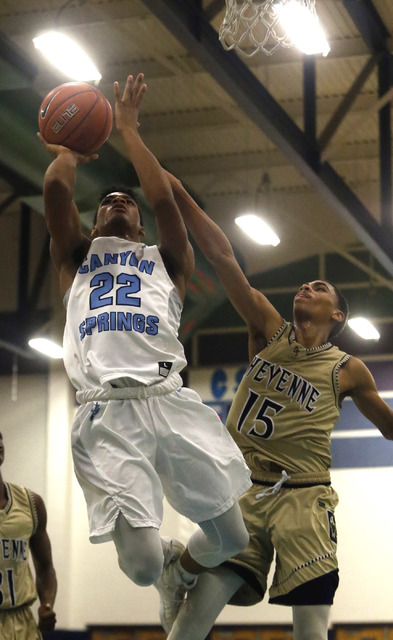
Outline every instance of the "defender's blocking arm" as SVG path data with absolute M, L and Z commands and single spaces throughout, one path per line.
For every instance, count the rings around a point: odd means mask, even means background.
M 167 172 L 174 194 L 177 203 L 186 225 L 202 252 L 215 268 L 217 274 L 225 288 L 232 303 L 240 315 L 248 325 L 251 341 L 266 342 L 275 333 L 282 323 L 282 317 L 265 296 L 259 291 L 251 287 L 237 261 L 232 248 L 225 234 L 218 226 L 199 206 L 184 188 L 180 181 L 171 174 Z
M 353 400 L 361 413 L 377 427 L 386 439 L 393 440 L 393 411 L 379 395 L 373 376 L 365 364 L 357 358 L 352 357 L 340 371 L 340 387 L 343 391 L 343 395 L 349 395 Z

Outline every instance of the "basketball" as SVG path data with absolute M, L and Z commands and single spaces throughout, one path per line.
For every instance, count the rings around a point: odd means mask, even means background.
M 70 82 L 59 85 L 49 92 L 42 102 L 39 112 L 38 119 L 40 133 L 48 143 L 63 145 L 74 151 L 84 154 L 90 154 L 98 150 L 108 138 L 112 128 L 113 118 L 111 105 L 101 91 L 87 83 L 79 82 Z

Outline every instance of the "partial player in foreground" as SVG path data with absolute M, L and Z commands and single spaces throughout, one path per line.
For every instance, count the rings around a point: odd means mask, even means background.
M 53 565 L 50 541 L 46 530 L 47 516 L 44 502 L 40 496 L 25 488 L 5 481 L 0 471 L 0 636 L 1 640 L 42 640 L 41 632 L 52 631 L 57 620 L 53 609 L 57 590 L 56 574 Z M 38 627 L 30 607 L 38 597 L 40 602 L 38 613 Z M 4 448 L 3 437 L 0 432 L 0 467 L 4 461 Z M 29 549 L 32 555 L 35 571 L 35 581 L 30 569 L 29 560 Z
M 373 377 L 362 361 L 341 351 L 330 342 L 346 324 L 349 306 L 335 285 L 322 279 L 303 283 L 294 298 L 292 322 L 286 322 L 261 292 L 251 287 L 238 264 L 230 244 L 223 232 L 200 208 L 174 176 L 168 174 L 176 200 L 187 226 L 199 247 L 214 267 L 232 303 L 248 327 L 250 364 L 235 395 L 227 420 L 228 430 L 239 445 L 251 470 L 253 485 L 239 501 L 250 536 L 249 547 L 219 567 L 201 575 L 194 590 L 189 593 L 169 634 L 169 640 L 204 640 L 225 604 L 250 605 L 261 601 L 267 589 L 267 579 L 271 564 L 275 560 L 275 573 L 269 593 L 271 603 L 292 606 L 295 640 L 326 640 L 330 608 L 338 585 L 337 537 L 334 513 L 338 498 L 330 482 L 330 434 L 338 418 L 341 404 L 346 395 L 351 397 L 360 411 L 377 427 L 385 438 L 393 440 L 393 411 L 379 396 Z
M 155 584 L 161 596 L 161 622 L 168 632 L 187 590 L 195 584 L 196 576 L 202 569 L 216 566 L 245 547 L 249 538 L 237 500 L 250 485 L 250 473 L 239 449 L 213 410 L 205 406 L 194 391 L 182 387 L 180 372 L 186 364 L 183 348 L 178 339 L 178 329 L 187 283 L 194 269 L 193 252 L 166 173 L 145 145 L 138 132 L 138 113 L 146 87 L 142 73 L 135 80 L 129 76 L 122 96 L 115 82 L 115 122 L 139 178 L 142 189 L 155 215 L 159 246 L 147 246 L 143 241 L 144 232 L 135 194 L 125 186 L 112 186 L 100 196 L 96 222 L 89 239 L 82 232 L 79 214 L 73 198 L 77 166 L 96 158 L 83 156 L 64 147 L 42 142 L 54 159 L 45 174 L 44 191 L 46 217 L 51 239 L 51 254 L 60 278 L 60 288 L 67 310 L 64 340 L 65 366 L 80 404 L 72 430 L 72 448 L 75 471 L 86 498 L 92 543 L 114 540 L 121 569 L 135 583 L 142 586 Z M 174 509 L 199 525 L 185 549 L 179 542 L 159 539 L 164 494 Z

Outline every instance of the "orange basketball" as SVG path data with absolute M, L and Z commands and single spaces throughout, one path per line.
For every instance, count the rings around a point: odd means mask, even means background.
M 113 118 L 111 105 L 100 90 L 86 83 L 80 82 L 70 82 L 58 86 L 48 93 L 41 105 L 38 116 L 39 128 L 41 134 L 48 143 L 58 144 L 83 154 L 91 154 L 100 148 L 107 139 L 112 129 Z

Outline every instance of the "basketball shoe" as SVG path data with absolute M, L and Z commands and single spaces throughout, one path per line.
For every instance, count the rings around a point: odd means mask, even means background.
M 162 574 L 154 584 L 160 596 L 160 609 L 159 613 L 161 624 L 168 635 L 181 606 L 185 598 L 187 591 L 194 587 L 196 582 L 196 578 L 190 583 L 185 582 L 179 570 L 177 561 L 180 557 L 185 549 L 184 545 L 178 540 L 162 537 L 162 541 L 164 556 L 164 562 Z

